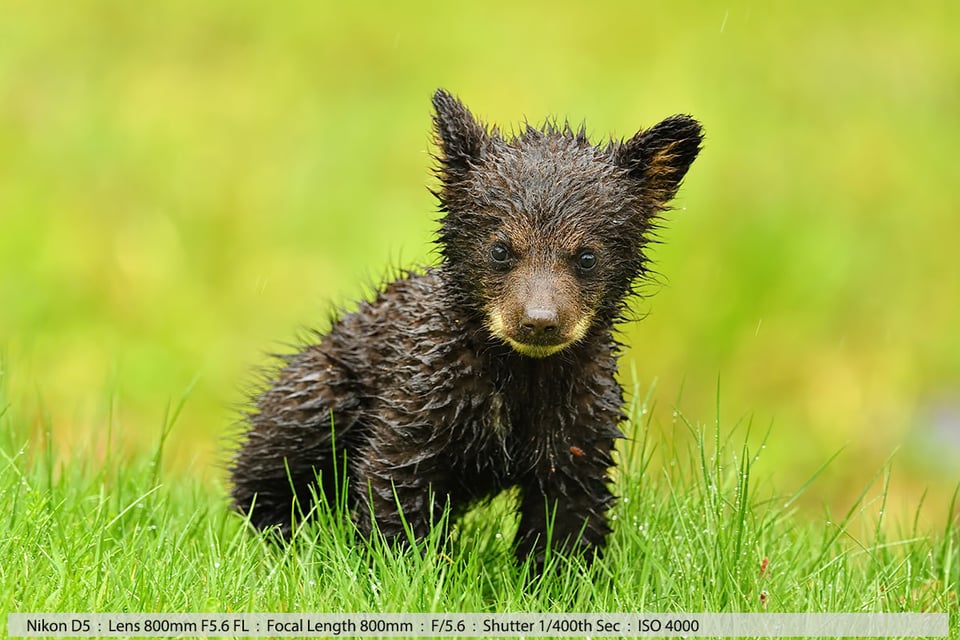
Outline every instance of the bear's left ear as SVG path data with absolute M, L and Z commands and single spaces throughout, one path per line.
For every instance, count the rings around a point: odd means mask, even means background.
M 614 162 L 628 171 L 628 175 L 637 181 L 644 195 L 655 208 L 663 209 L 676 193 L 682 179 L 699 152 L 703 138 L 702 127 L 695 119 L 685 115 L 675 115 L 646 130 L 638 132 L 635 136 L 615 147 L 613 153 Z
M 464 178 L 471 165 L 480 159 L 487 137 L 487 132 L 484 126 L 478 122 L 462 102 L 443 89 L 438 89 L 433 96 L 433 105 L 435 110 L 434 125 L 438 144 L 442 152 L 439 158 L 443 174 L 442 179 L 448 183 L 457 181 Z

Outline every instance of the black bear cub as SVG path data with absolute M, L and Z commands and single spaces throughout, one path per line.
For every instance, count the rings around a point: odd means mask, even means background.
M 646 265 L 644 251 L 659 213 L 665 210 L 701 146 L 700 124 L 686 115 L 673 116 L 625 141 L 590 144 L 584 131 L 550 121 L 508 137 L 478 121 L 459 100 L 441 89 L 433 95 L 441 218 L 438 239 L 440 263 L 386 284 L 374 300 L 341 317 L 321 340 L 288 357 L 245 419 L 246 432 L 230 466 L 233 504 L 259 529 L 275 527 L 288 536 L 321 492 L 332 501 L 344 466 L 349 479 L 347 503 L 362 534 L 378 530 L 388 538 L 405 538 L 404 519 L 416 537 L 424 537 L 448 505 L 454 514 L 511 486 L 519 489 L 519 528 L 515 545 L 518 559 L 530 557 L 541 570 L 550 532 L 550 547 L 590 558 L 600 551 L 610 530 L 606 514 L 613 501 L 608 475 L 623 413 L 623 392 L 615 377 L 620 348 L 614 333 Z

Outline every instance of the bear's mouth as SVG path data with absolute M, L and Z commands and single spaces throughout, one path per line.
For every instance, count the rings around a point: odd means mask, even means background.
M 586 335 L 592 320 L 591 316 L 580 317 L 573 325 L 554 322 L 546 326 L 531 326 L 530 322 L 518 321 L 509 323 L 505 320 L 504 315 L 497 307 L 488 309 L 488 328 L 494 336 L 506 343 L 515 351 L 528 357 L 543 358 L 556 354 L 582 339 Z
M 501 336 L 515 351 L 527 356 L 537 358 L 544 358 L 554 354 L 564 349 L 574 341 L 569 341 L 553 344 L 531 343 L 520 342 L 507 336 Z

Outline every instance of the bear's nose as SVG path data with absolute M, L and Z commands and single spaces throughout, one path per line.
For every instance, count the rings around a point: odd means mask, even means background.
M 559 325 L 559 316 L 557 310 L 553 308 L 535 307 L 525 309 L 521 324 L 524 331 L 535 338 L 547 336 L 551 336 L 557 332 Z

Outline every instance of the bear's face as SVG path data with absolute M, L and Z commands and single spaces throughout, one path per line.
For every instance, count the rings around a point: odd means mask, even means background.
M 438 239 L 446 268 L 474 307 L 482 311 L 489 331 L 523 355 L 545 358 L 582 339 L 596 322 L 611 323 L 618 317 L 634 280 L 644 272 L 644 251 L 654 215 L 663 210 L 699 149 L 700 127 L 693 119 L 677 116 L 623 143 L 611 143 L 602 147 L 591 145 L 583 131 L 548 123 L 540 129 L 530 127 L 508 140 L 478 123 L 460 102 L 440 90 L 435 97 L 435 124 L 441 150 L 439 174 L 443 186 L 438 194 L 444 214 Z
M 610 163 L 607 155 L 576 136 L 532 130 L 508 143 L 498 140 L 471 171 L 455 212 L 449 212 L 445 249 L 473 274 L 472 283 L 490 331 L 522 354 L 535 357 L 550 356 L 585 336 L 600 309 L 615 306 L 639 266 L 641 235 L 629 227 L 633 212 L 629 204 L 633 197 L 623 171 Z

